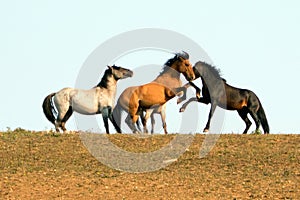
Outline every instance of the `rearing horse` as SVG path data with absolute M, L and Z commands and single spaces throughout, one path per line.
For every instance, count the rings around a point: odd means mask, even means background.
M 195 77 L 192 67 L 189 61 L 189 55 L 185 52 L 182 53 L 177 53 L 174 57 L 170 59 L 166 62 L 162 71 L 157 78 L 152 81 L 151 83 L 139 86 L 130 87 L 123 91 L 119 98 L 116 106 L 113 112 L 113 116 L 118 126 L 117 132 L 121 132 L 121 111 L 125 111 L 130 114 L 128 114 L 125 121 L 130 128 L 133 132 L 137 132 L 137 130 L 133 123 L 137 121 L 139 115 L 141 116 L 144 127 L 144 131 L 147 132 L 146 125 L 147 119 L 151 116 L 152 121 L 153 119 L 153 113 L 158 113 L 161 115 L 164 131 L 167 135 L 167 126 L 165 120 L 165 116 L 166 105 L 165 103 L 181 90 L 176 88 L 182 87 L 182 83 L 180 79 L 180 74 L 183 74 L 185 78 L 189 81 L 194 79 Z M 146 111 L 146 115 L 142 116 L 142 111 Z M 153 127 L 154 121 L 151 122 Z M 144 99 L 148 97 L 148 100 Z M 143 98 L 140 97 L 141 94 Z
M 106 131 L 109 134 L 108 119 L 116 126 L 112 117 L 112 110 L 114 106 L 117 84 L 118 80 L 133 76 L 133 72 L 131 70 L 120 67 L 113 65 L 115 66 L 108 66 L 101 80 L 98 85 L 93 88 L 89 90 L 83 90 L 71 88 L 65 88 L 56 93 L 52 93 L 45 98 L 43 104 L 43 110 L 46 117 L 51 123 L 55 125 L 56 131 L 59 132 L 59 128 L 66 132 L 65 124 L 74 111 L 86 115 L 102 114 L 103 119 Z M 57 110 L 57 118 L 54 117 L 55 111 L 54 106 L 52 102 L 52 96 L 54 99 L 54 103 Z
M 202 88 L 202 97 L 200 97 L 200 90 L 195 84 L 191 82 L 185 85 L 185 87 L 193 86 L 196 90 L 196 96 L 190 99 L 180 108 L 180 112 L 184 111 L 188 104 L 194 101 L 197 101 L 201 103 L 207 104 L 211 103 L 211 107 L 207 123 L 204 129 L 204 133 L 208 131 L 210 126 L 210 121 L 217 106 L 229 110 L 236 110 L 245 123 L 246 127 L 243 133 L 246 134 L 250 127 L 252 123 L 247 116 L 248 112 L 254 120 L 256 125 L 256 132 L 260 131 L 259 130 L 259 126 L 262 125 L 265 134 L 270 133 L 268 122 L 263 108 L 261 103 L 259 99 L 254 92 L 246 89 L 242 89 L 231 86 L 227 84 L 225 79 L 220 77 L 219 70 L 212 66 L 204 62 L 198 61 L 193 68 L 195 74 L 197 78 L 201 77 L 203 87 Z M 185 98 L 185 94 L 178 100 L 180 101 Z

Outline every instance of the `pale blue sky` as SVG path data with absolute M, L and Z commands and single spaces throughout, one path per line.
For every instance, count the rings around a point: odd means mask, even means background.
M 6 130 L 6 127 L 14 128 L 19 127 L 32 130 L 41 130 L 53 128 L 43 115 L 41 105 L 44 97 L 48 94 L 67 86 L 74 86 L 77 75 L 83 63 L 93 50 L 108 39 L 123 32 L 141 28 L 160 28 L 175 31 L 184 35 L 198 43 L 207 53 L 215 65 L 221 69 L 223 76 L 231 85 L 252 90 L 258 95 L 266 111 L 272 133 L 299 133 L 299 108 L 298 103 L 300 96 L 298 91 L 300 59 L 300 11 L 300 1 L 230 1 L 157 1 L 59 1 L 55 0 L 39 1 L 13 1 L 0 1 L 0 72 L 1 76 L 0 83 L 1 98 L 0 105 L 0 130 Z M 244 124 L 236 113 L 227 111 L 223 132 L 243 132 Z M 205 121 L 209 106 L 201 107 Z M 71 129 L 76 129 L 73 119 L 66 125 Z M 201 131 L 205 124 L 201 123 L 198 130 Z

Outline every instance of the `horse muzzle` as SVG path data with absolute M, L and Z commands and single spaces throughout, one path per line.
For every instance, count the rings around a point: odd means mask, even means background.
M 133 75 L 133 71 L 129 70 L 128 71 L 124 76 L 125 77 L 132 77 Z

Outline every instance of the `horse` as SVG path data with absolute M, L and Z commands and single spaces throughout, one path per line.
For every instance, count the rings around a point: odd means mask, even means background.
M 142 121 L 144 128 L 144 132 L 148 132 L 146 125 L 148 119 L 151 115 L 152 128 L 151 132 L 154 132 L 153 128 L 155 123 L 153 115 L 155 113 L 161 114 L 162 122 L 165 134 L 167 134 L 167 127 L 165 119 L 166 117 L 166 102 L 175 96 L 174 95 L 186 88 L 179 89 L 175 89 L 181 87 L 182 83 L 180 79 L 180 74 L 183 74 L 186 80 L 193 80 L 195 77 L 191 64 L 189 60 L 189 54 L 185 52 L 181 53 L 176 53 L 174 57 L 169 59 L 164 65 L 163 69 L 157 77 L 151 82 L 142 86 L 136 86 L 130 87 L 124 90 L 120 96 L 118 100 L 115 108 L 113 111 L 113 117 L 115 121 L 118 126 L 117 132 L 121 132 L 121 112 L 124 111 L 128 113 L 125 121 L 132 131 L 136 133 L 138 131 L 133 123 L 137 123 L 138 116 L 142 117 Z M 159 89 L 161 95 L 157 97 L 156 102 L 148 99 L 147 105 L 143 105 L 146 103 L 133 102 L 134 100 L 132 96 L 137 96 L 138 92 L 140 95 L 143 89 L 147 90 L 148 98 L 152 95 L 158 95 L 153 89 Z M 145 116 L 143 116 L 143 112 L 146 112 Z M 140 102 L 144 99 L 139 99 Z
M 215 110 L 217 106 L 227 110 L 236 110 L 246 125 L 246 127 L 243 133 L 246 134 L 252 124 L 247 115 L 250 114 L 256 124 L 256 128 L 255 132 L 259 132 L 259 130 L 261 124 L 265 134 L 268 134 L 270 131 L 268 123 L 265 112 L 259 99 L 255 93 L 250 90 L 237 88 L 227 84 L 226 80 L 220 76 L 220 70 L 215 67 L 208 64 L 204 62 L 198 61 L 193 68 L 197 80 L 197 78 L 201 77 L 202 83 L 202 97 L 200 97 L 201 88 L 199 88 L 192 82 L 187 83 L 184 87 L 193 86 L 196 90 L 196 97 L 191 98 L 181 106 L 180 112 L 184 112 L 189 103 L 195 101 L 206 104 L 212 103 L 209 114 L 207 123 L 204 129 L 204 132 L 208 132 L 210 127 L 210 122 Z M 185 93 L 184 95 L 180 98 L 185 98 Z M 178 100 L 181 101 L 182 99 Z
M 55 93 L 51 93 L 44 99 L 42 107 L 43 107 L 43 111 L 46 117 L 51 123 L 55 125 L 56 132 L 59 132 L 60 127 L 64 133 L 66 131 L 65 124 L 70 117 L 74 111 L 86 115 L 91 115 L 98 114 L 102 113 L 105 129 L 107 134 L 109 134 L 108 118 L 112 122 L 115 127 L 116 125 L 112 117 L 112 112 L 114 105 L 117 86 L 118 80 L 134 76 L 131 70 L 113 65 L 114 66 L 106 66 L 109 67 L 105 71 L 103 76 L 100 82 L 93 88 L 88 90 L 84 90 L 72 88 L 65 88 Z M 57 113 L 56 112 L 53 103 L 52 98 L 53 98 Z M 54 116 L 57 114 L 57 117 Z
M 160 84 L 153 82 L 154 83 L 150 83 L 140 86 L 136 89 L 135 89 L 131 95 L 129 102 L 129 108 L 128 112 L 131 118 L 132 122 L 130 126 L 135 133 L 138 132 L 134 125 L 137 121 L 141 113 L 142 110 L 152 109 L 156 109 L 163 105 L 177 94 L 182 91 L 181 87 L 173 89 L 171 89 L 161 84 Z M 144 127 L 145 127 L 147 119 L 147 114 L 146 112 L 146 116 L 142 119 Z M 164 125 L 164 129 L 166 134 L 167 134 L 166 125 L 165 123 Z M 153 110 L 149 112 L 152 112 L 149 114 L 153 114 Z

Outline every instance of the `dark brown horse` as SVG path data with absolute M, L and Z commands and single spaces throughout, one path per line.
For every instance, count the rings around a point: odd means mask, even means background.
M 211 108 L 209 114 L 208 121 L 205 127 L 204 132 L 208 132 L 210 125 L 210 121 L 217 106 L 229 110 L 236 110 L 245 123 L 246 127 L 243 133 L 246 134 L 252 124 L 247 115 L 249 113 L 255 122 L 256 126 L 255 132 L 258 132 L 261 124 L 265 134 L 270 133 L 268 122 L 264 110 L 260 101 L 254 92 L 246 89 L 242 89 L 231 86 L 220 76 L 219 70 L 212 66 L 206 63 L 198 61 L 193 68 L 196 78 L 201 78 L 203 87 L 202 88 L 202 97 L 200 97 L 200 90 L 195 84 L 191 82 L 185 85 L 185 87 L 193 86 L 196 90 L 196 96 L 190 99 L 181 107 L 180 112 L 184 111 L 188 104 L 194 101 L 197 101 L 201 103 L 207 104 L 211 103 Z M 184 95 L 182 98 L 184 99 Z
M 165 113 L 166 107 L 165 103 L 170 99 L 174 97 L 180 90 L 175 88 L 181 88 L 182 84 L 180 77 L 182 73 L 187 80 L 193 80 L 195 77 L 192 67 L 191 63 L 189 61 L 189 55 L 185 52 L 182 53 L 178 53 L 172 58 L 167 61 L 162 71 L 157 78 L 150 83 L 142 86 L 138 86 L 130 87 L 123 91 L 118 100 L 116 107 L 114 108 L 113 115 L 115 121 L 118 126 L 116 130 L 121 133 L 121 111 L 125 111 L 130 114 L 128 114 L 125 121 L 130 128 L 134 132 L 138 132 L 134 124 L 133 123 L 137 122 L 138 116 L 141 116 L 144 127 L 144 131 L 147 132 L 146 125 L 147 120 L 151 115 L 151 119 L 153 120 L 153 113 L 158 113 L 162 116 L 163 127 L 166 134 L 167 132 L 167 128 L 165 120 Z M 146 111 L 146 114 L 143 118 L 142 115 L 143 111 Z M 152 121 L 152 127 L 154 122 Z

